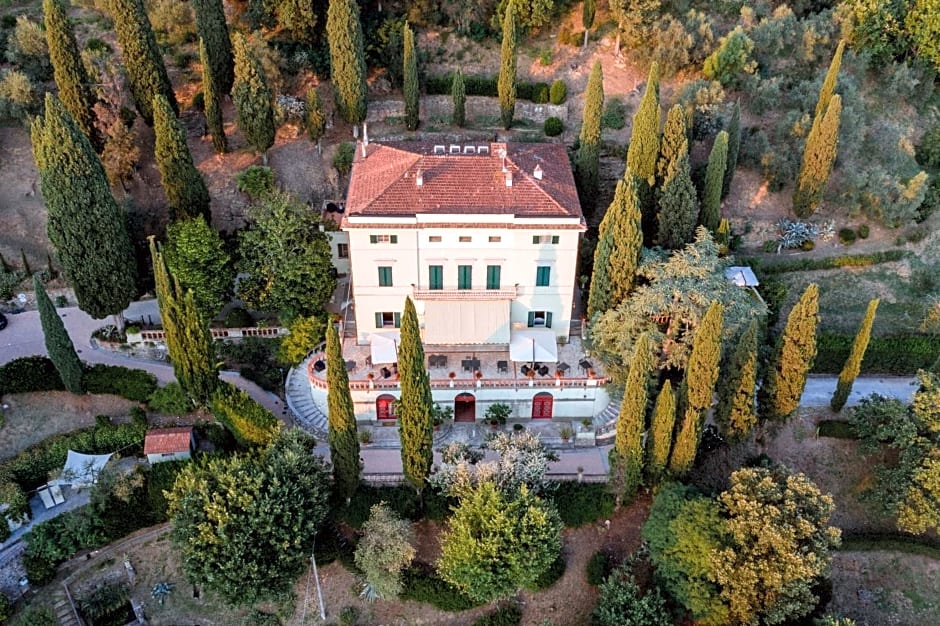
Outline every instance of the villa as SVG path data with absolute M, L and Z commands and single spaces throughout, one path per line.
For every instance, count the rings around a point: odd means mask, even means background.
M 395 420 L 394 402 L 399 396 L 396 365 L 401 311 L 408 296 L 417 309 L 435 402 L 454 408 L 455 422 L 481 420 L 488 406 L 499 401 L 511 405 L 515 419 L 591 419 L 609 405 L 604 376 L 582 350 L 576 295 L 579 240 L 586 228 L 565 147 L 561 144 L 474 143 L 449 145 L 414 142 L 358 143 L 345 205 L 329 207 L 340 230 L 331 234 L 336 267 L 348 270 L 348 296 L 344 305 L 344 352 L 358 420 Z M 309 379 L 316 401 L 325 402 L 326 374 L 322 354 L 308 360 Z

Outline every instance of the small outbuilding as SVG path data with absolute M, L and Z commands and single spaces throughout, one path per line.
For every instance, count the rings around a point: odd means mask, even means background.
M 144 452 L 151 464 L 160 462 L 190 459 L 194 443 L 193 429 L 190 425 L 186 427 L 177 427 L 152 430 L 147 432 L 144 445 Z

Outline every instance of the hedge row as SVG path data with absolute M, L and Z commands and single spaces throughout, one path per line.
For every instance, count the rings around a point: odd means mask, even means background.
M 861 367 L 861 373 L 870 374 L 914 375 L 919 369 L 929 369 L 940 356 L 940 335 L 910 335 L 872 336 Z M 812 372 L 817 373 L 839 374 L 850 353 L 854 335 L 820 333 L 817 337 L 817 353 Z
M 566 527 L 579 527 L 597 520 L 609 518 L 613 513 L 615 503 L 613 496 L 607 491 L 606 484 L 592 483 L 580 483 L 573 481 L 566 481 L 557 483 L 557 488 L 551 493 L 550 498 L 555 505 L 563 522 Z
M 229 383 L 222 381 L 211 399 L 211 410 L 216 419 L 231 432 L 240 445 L 246 446 L 259 445 L 268 445 L 277 431 L 279 423 L 276 417 L 246 393 Z
M 846 255 L 824 258 L 805 258 L 777 263 L 755 258 L 739 258 L 740 262 L 748 265 L 764 274 L 776 274 L 800 271 L 807 271 L 833 269 L 848 267 L 863 267 L 901 260 L 907 256 L 907 252 L 903 250 L 887 250 L 868 254 Z
M 418 564 L 414 564 L 402 572 L 403 589 L 399 599 L 427 603 L 441 610 L 453 612 L 470 609 L 482 604 L 476 602 L 438 577 L 432 568 Z
M 553 104 L 560 104 L 566 96 L 566 89 L 561 87 L 564 83 L 556 82 L 554 98 L 552 98 L 552 86 L 547 83 L 539 82 L 518 82 L 516 86 L 516 95 L 518 100 L 527 100 L 540 105 L 554 100 Z M 498 76 L 464 76 L 465 91 L 466 95 L 498 97 Z M 428 95 L 451 95 L 451 88 L 454 75 L 449 73 L 442 76 L 432 76 L 427 78 L 425 82 L 426 91 Z
M 0 395 L 40 391 L 64 390 L 64 385 L 54 365 L 50 359 L 42 356 L 30 356 L 16 359 L 0 367 Z
M 846 551 L 894 551 L 921 555 L 940 560 L 940 540 L 926 536 L 916 536 L 843 531 L 842 542 L 839 550 Z
M 145 402 L 157 387 L 157 381 L 154 375 L 142 370 L 123 367 L 99 364 L 93 366 L 85 364 L 84 380 L 87 390 L 91 393 L 117 395 L 134 401 Z M 7 394 L 59 390 L 63 390 L 64 386 L 54 364 L 47 356 L 30 356 L 13 360 L 0 368 L 0 395 Z

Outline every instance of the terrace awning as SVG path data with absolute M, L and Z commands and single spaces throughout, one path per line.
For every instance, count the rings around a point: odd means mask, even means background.
M 392 331 L 389 331 L 370 334 L 371 360 L 373 364 L 396 363 L 398 359 L 398 345 L 401 341 L 400 336 L 400 331 L 396 330 Z
M 530 328 L 522 330 L 514 330 L 511 335 L 510 346 L 510 359 L 515 362 L 557 362 L 558 358 L 556 334 L 550 329 L 542 329 Z
M 95 483 L 100 472 L 110 459 L 113 454 L 91 455 L 68 450 L 66 462 L 56 483 L 69 485 L 76 487 L 87 486 Z

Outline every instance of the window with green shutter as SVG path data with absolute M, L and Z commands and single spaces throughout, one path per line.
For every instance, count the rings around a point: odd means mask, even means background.
M 385 243 L 398 244 L 398 235 L 370 235 L 369 238 L 371 244 Z
M 429 268 L 429 289 L 434 290 L 443 290 L 443 266 L 439 265 L 431 265 Z
M 472 289 L 472 266 L 468 265 L 460 265 L 458 268 L 458 289 L 467 290 Z
M 536 287 L 545 287 L 549 286 L 550 282 L 550 273 L 551 269 L 550 266 L 537 266 Z
M 496 290 L 500 289 L 501 266 L 497 265 L 489 265 L 487 268 L 487 290 Z
M 528 312 L 527 327 L 540 327 L 551 328 L 552 322 L 552 313 L 547 311 L 532 311 Z
M 379 286 L 386 287 L 392 286 L 392 267 L 388 266 L 379 266 L 378 269 Z
M 386 328 L 400 328 L 401 320 L 401 312 L 375 312 L 375 324 L 377 329 Z

